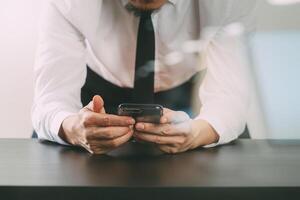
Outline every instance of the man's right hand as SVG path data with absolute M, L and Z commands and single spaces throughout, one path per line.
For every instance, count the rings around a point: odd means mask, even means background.
M 97 95 L 93 99 L 86 107 L 82 108 L 78 114 L 70 116 L 64 120 L 61 127 L 59 132 L 59 136 L 64 140 L 72 145 L 80 146 L 86 149 L 91 153 L 98 154 L 103 154 L 108 152 L 116 148 L 125 143 L 132 137 L 133 133 L 133 126 L 135 122 L 133 118 L 124 116 L 118 116 L 105 113 L 104 104 L 103 99 Z

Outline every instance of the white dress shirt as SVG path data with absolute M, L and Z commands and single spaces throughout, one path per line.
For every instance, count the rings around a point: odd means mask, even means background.
M 40 38 L 36 57 L 35 74 L 35 96 L 32 111 L 32 121 L 39 138 L 66 144 L 58 135 L 61 124 L 65 118 L 78 112 L 83 107 L 80 96 L 81 88 L 85 82 L 87 64 L 98 74 L 115 85 L 132 88 L 134 83 L 135 59 L 138 24 L 139 18 L 125 8 L 128 0 L 51 0 L 46 3 L 41 20 Z M 206 75 L 200 88 L 199 94 L 202 105 L 198 118 L 205 120 L 210 123 L 220 136 L 219 143 L 214 145 L 227 143 L 235 139 L 242 133 L 245 126 L 247 109 L 249 102 L 248 87 L 246 70 L 240 54 L 240 40 L 226 35 L 224 27 L 235 21 L 246 22 L 249 11 L 251 7 L 248 0 L 170 0 L 152 15 L 156 41 L 155 80 L 155 91 L 164 91 L 184 83 L 200 70 L 207 69 Z M 215 27 L 206 36 L 200 63 L 197 54 L 186 54 L 177 64 L 168 64 L 165 58 L 172 52 L 181 52 L 183 44 L 187 41 L 199 39 L 201 30 L 211 30 L 206 27 Z

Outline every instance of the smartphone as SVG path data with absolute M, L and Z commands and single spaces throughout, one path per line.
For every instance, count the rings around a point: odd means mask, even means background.
M 118 106 L 118 115 L 123 116 L 130 116 L 134 118 L 137 122 L 143 122 L 156 123 L 160 123 L 160 118 L 162 117 L 163 113 L 163 108 L 161 105 L 155 104 L 137 104 L 123 103 Z

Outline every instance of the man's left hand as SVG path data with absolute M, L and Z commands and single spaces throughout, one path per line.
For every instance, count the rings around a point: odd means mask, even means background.
M 189 117 L 185 112 L 179 111 L 175 111 L 168 109 L 164 108 L 163 116 L 161 117 L 160 124 L 156 124 L 140 122 L 135 125 L 136 132 L 135 130 L 134 136 L 137 140 L 144 141 L 157 144 L 160 150 L 164 152 L 173 154 L 182 152 L 202 146 L 214 143 L 218 141 L 219 137 L 215 131 L 206 121 L 202 120 L 194 120 Z

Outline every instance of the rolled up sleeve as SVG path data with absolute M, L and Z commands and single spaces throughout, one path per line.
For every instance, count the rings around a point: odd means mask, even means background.
M 35 90 L 34 103 L 32 109 L 32 120 L 33 126 L 38 135 L 39 139 L 43 139 L 60 143 L 67 145 L 58 135 L 62 122 L 65 118 L 78 112 L 82 106 L 80 98 L 80 91 L 85 79 L 86 69 L 85 65 L 86 61 L 84 36 L 73 26 L 68 17 L 68 8 L 63 1 L 47 1 L 45 5 L 41 22 L 40 29 L 38 48 L 36 56 L 36 62 L 34 70 L 35 78 Z
M 255 23 L 253 13 L 256 7 L 256 1 L 238 0 L 226 0 L 222 1 L 212 0 L 207 0 L 203 12 L 206 16 L 202 16 L 202 29 L 204 32 L 204 46 L 202 54 L 202 64 L 206 70 L 206 74 L 199 90 L 199 94 L 202 105 L 199 116 L 195 119 L 201 119 L 209 123 L 220 136 L 217 143 L 206 146 L 206 148 L 228 143 L 238 138 L 244 131 L 251 97 L 251 79 L 244 39 L 244 36 L 253 30 Z
M 218 143 L 207 146 L 208 147 L 228 143 L 236 139 L 243 131 L 245 127 L 247 115 L 247 110 L 249 106 L 250 93 L 249 84 L 249 75 L 246 63 L 242 54 L 241 42 L 239 38 L 233 38 L 214 39 L 210 41 L 205 51 L 204 60 L 207 69 L 205 77 L 199 91 L 199 94 L 202 105 L 199 116 L 195 119 L 201 119 L 207 121 L 215 130 L 220 135 Z

